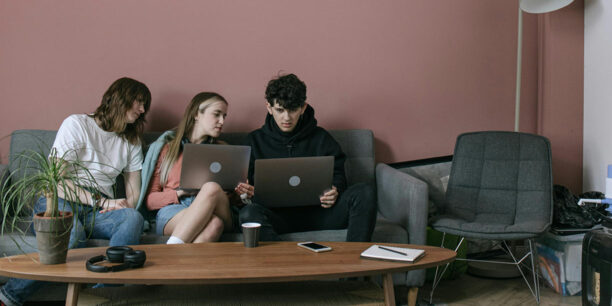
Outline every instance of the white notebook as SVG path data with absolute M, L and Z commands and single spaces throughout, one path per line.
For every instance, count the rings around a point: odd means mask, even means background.
M 372 245 L 371 247 L 361 253 L 361 257 L 388 260 L 399 261 L 414 262 L 425 254 L 425 250 L 420 249 L 404 248 L 388 246 L 378 245 Z

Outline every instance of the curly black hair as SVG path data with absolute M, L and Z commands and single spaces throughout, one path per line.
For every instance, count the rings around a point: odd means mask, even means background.
M 272 107 L 276 103 L 280 106 L 288 110 L 294 110 L 303 106 L 306 100 L 306 84 L 298 78 L 295 74 L 288 74 L 269 81 L 265 93 L 267 102 L 268 101 Z

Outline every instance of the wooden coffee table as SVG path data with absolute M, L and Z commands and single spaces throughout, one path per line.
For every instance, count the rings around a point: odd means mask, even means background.
M 139 245 L 132 248 L 146 251 L 147 260 L 143 268 L 126 270 L 119 272 L 96 273 L 85 270 L 85 261 L 94 256 L 104 254 L 106 247 L 75 249 L 69 250 L 66 264 L 44 265 L 38 263 L 38 254 L 34 253 L 0 258 L 0 276 L 69 283 L 66 301 L 66 305 L 77 305 L 80 283 L 153 284 L 219 284 L 281 282 L 382 275 L 386 305 L 395 305 L 395 301 L 392 277 L 393 273 L 438 266 L 453 261 L 456 255 L 453 251 L 437 247 L 396 244 L 384 244 L 394 246 L 426 249 L 426 255 L 414 263 L 383 261 L 360 258 L 360 253 L 373 243 L 335 242 L 323 242 L 333 248 L 331 252 L 315 253 L 297 246 L 295 242 L 264 242 L 255 248 L 245 248 L 241 242 L 210 243 L 174 245 Z

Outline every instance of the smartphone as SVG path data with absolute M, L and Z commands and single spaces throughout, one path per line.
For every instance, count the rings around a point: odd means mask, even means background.
M 312 242 L 301 242 L 297 244 L 299 246 L 305 248 L 314 252 L 320 252 L 331 251 L 332 249 L 331 247 Z

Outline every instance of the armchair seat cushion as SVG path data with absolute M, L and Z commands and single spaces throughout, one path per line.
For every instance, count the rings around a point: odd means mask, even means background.
M 506 240 L 514 240 L 534 238 L 547 229 L 548 222 L 534 222 L 513 224 L 491 223 L 468 221 L 455 216 L 446 215 L 442 215 L 435 218 L 432 225 L 436 230 L 468 238 L 481 239 Z M 541 230 L 532 230 L 538 228 Z

